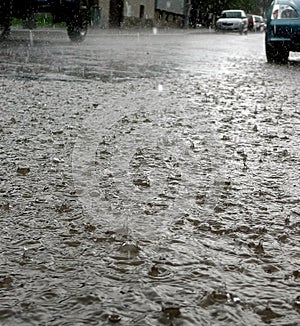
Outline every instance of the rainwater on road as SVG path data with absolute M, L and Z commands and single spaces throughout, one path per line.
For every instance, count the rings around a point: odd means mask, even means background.
M 300 173 L 299 141 L 300 133 L 300 60 L 293 53 L 288 64 L 283 66 L 266 64 L 263 33 L 233 34 L 217 34 L 212 31 L 91 31 L 84 43 L 71 44 L 64 30 L 33 31 L 15 30 L 8 41 L 0 44 L 0 325 L 194 325 L 298 325 L 300 309 L 299 279 Z

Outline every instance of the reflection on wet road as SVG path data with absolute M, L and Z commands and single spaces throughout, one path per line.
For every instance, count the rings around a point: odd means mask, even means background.
M 245 36 L 181 31 L 154 35 L 147 31 L 126 33 L 91 33 L 84 44 L 71 45 L 62 31 L 34 35 L 34 44 L 29 44 L 25 32 L 18 31 L 11 40 L 1 45 L 0 186 L 0 244 L 0 324 L 7 325 L 171 325 L 296 325 L 299 318 L 299 194 L 300 161 L 299 156 L 299 66 L 296 60 L 283 67 L 265 64 L 262 33 Z

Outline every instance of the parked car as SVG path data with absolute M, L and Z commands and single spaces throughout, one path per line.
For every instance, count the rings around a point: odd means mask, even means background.
M 262 16 L 254 15 L 254 31 L 259 32 L 261 32 L 265 30 L 265 24 L 264 20 Z
M 264 20 L 262 16 L 249 14 L 247 15 L 248 21 L 248 30 L 251 31 L 255 32 L 264 31 L 266 26 Z
M 241 34 L 245 33 L 246 34 L 248 30 L 248 19 L 244 11 L 242 10 L 223 10 L 220 17 L 217 21 L 216 24 L 216 31 L 227 31 L 238 32 Z
M 6 38 L 9 34 L 12 21 L 13 18 L 22 19 L 26 27 L 31 28 L 35 28 L 35 15 L 39 12 L 51 13 L 53 18 L 54 23 L 66 22 L 68 35 L 71 41 L 81 41 L 85 38 L 90 18 L 90 9 L 92 4 L 92 0 L 12 0 L 0 0 L 0 40 Z
M 268 62 L 285 63 L 288 61 L 289 53 L 291 51 L 296 52 L 300 52 L 300 0 L 274 0 L 271 4 L 267 11 L 267 24 L 265 38 L 265 48 L 267 60 Z

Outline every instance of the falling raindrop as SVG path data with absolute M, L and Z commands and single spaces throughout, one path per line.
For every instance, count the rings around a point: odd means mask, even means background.
M 34 41 L 33 36 L 32 30 L 29 31 L 29 36 L 30 46 L 33 46 Z
M 126 242 L 124 242 L 119 249 L 120 252 L 127 254 L 127 258 L 130 259 L 135 256 L 137 256 L 140 250 L 141 249 L 137 246 L 138 245 L 129 241 Z

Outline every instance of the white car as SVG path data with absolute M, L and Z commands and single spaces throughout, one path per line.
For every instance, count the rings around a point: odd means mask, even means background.
M 266 26 L 264 20 L 262 16 L 259 16 L 255 15 L 253 16 L 255 21 L 254 24 L 254 31 L 256 31 L 260 32 L 264 31 Z
M 248 30 L 248 20 L 247 16 L 243 10 L 223 10 L 220 17 L 217 21 L 216 24 L 216 31 L 223 31 L 238 32 L 241 34 L 245 33 L 246 34 Z

